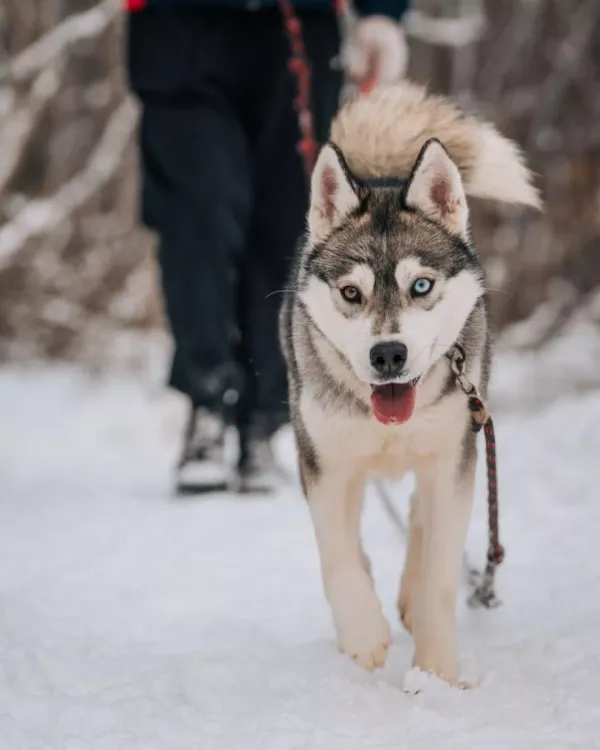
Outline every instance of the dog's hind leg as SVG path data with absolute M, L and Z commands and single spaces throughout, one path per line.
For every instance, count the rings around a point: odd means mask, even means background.
M 340 650 L 344 651 L 361 666 L 369 670 L 383 666 L 391 639 L 389 626 L 382 613 L 380 603 L 374 591 L 370 576 L 366 570 L 359 535 L 360 504 L 364 490 L 364 476 L 348 473 L 340 466 L 334 470 L 325 470 L 307 484 L 307 494 L 319 551 L 325 593 L 331 608 Z
M 422 467 L 418 474 L 419 491 L 423 521 L 422 566 L 413 629 L 415 644 L 414 665 L 425 671 L 430 671 L 454 684 L 459 684 L 459 671 L 457 649 L 456 603 L 461 567 L 473 497 L 475 469 L 475 450 L 473 446 L 467 459 L 458 452 L 455 458 L 445 456 Z
M 364 569 L 372 581 L 372 568 L 370 559 L 364 550 L 360 532 L 360 527 L 364 495 L 364 485 L 361 490 L 358 482 L 359 490 L 355 492 L 349 492 L 347 502 L 347 516 L 349 527 L 349 533 L 352 539 L 356 540 L 358 547 L 358 551 L 362 561 Z
M 401 621 L 405 628 L 412 633 L 421 575 L 423 530 L 418 490 L 414 489 L 410 502 L 410 519 L 406 557 L 400 587 L 398 602 L 398 609 Z

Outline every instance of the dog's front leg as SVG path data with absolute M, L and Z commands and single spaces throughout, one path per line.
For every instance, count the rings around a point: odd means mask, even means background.
M 412 494 L 410 505 L 410 519 L 408 535 L 408 544 L 398 600 L 398 609 L 401 621 L 404 626 L 409 632 L 413 633 L 414 620 L 421 581 L 423 532 L 422 527 L 422 510 L 417 489 Z
M 383 666 L 390 641 L 390 628 L 383 615 L 363 559 L 359 535 L 357 508 L 361 502 L 364 485 L 364 476 L 352 476 L 338 468 L 323 473 L 307 485 L 308 500 L 318 545 L 325 593 L 331 608 L 337 635 L 339 648 L 364 668 L 369 670 Z
M 468 461 L 459 455 L 452 458 L 445 456 L 427 464 L 418 473 L 420 511 L 423 524 L 421 571 L 419 591 L 416 601 L 415 620 L 413 627 L 415 646 L 414 665 L 425 671 L 430 671 L 454 684 L 459 684 L 459 671 L 457 649 L 456 602 L 463 554 L 473 498 L 476 458 L 474 447 Z

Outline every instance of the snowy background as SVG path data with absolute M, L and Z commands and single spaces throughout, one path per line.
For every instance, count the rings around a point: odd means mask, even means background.
M 499 353 L 493 400 L 499 436 L 501 524 L 508 555 L 497 582 L 504 606 L 491 612 L 468 610 L 461 593 L 460 634 L 464 673 L 477 687 L 464 693 L 430 681 L 416 697 L 402 690 L 411 657 L 411 638 L 399 627 L 394 605 L 405 546 L 374 492 L 367 498 L 364 535 L 387 616 L 393 625 L 394 641 L 385 670 L 368 675 L 336 650 L 329 613 L 321 589 L 317 554 L 307 510 L 295 483 L 274 498 L 210 497 L 178 500 L 171 496 L 171 473 L 182 425 L 183 403 L 163 390 L 160 378 L 116 374 L 93 377 L 72 366 L 1 368 L 0 372 L 0 747 L 6 750 L 393 750 L 413 747 L 506 750 L 598 747 L 600 678 L 600 566 L 598 556 L 600 461 L 600 392 L 565 388 L 565 361 L 577 360 L 578 373 L 591 375 L 600 357 L 598 336 L 584 324 L 537 357 Z M 482 563 L 485 550 L 485 485 L 481 475 L 469 544 L 471 562 Z M 293 468 L 291 437 L 283 433 L 278 446 L 283 461 Z M 405 514 L 408 486 L 393 487 L 395 506 Z
M 411 75 L 491 116 L 526 148 L 549 206 L 544 218 L 475 206 L 475 233 L 490 279 L 494 325 L 500 334 L 490 400 L 498 430 L 501 528 L 508 555 L 497 580 L 503 607 L 491 612 L 469 610 L 463 589 L 459 615 L 463 671 L 475 688 L 464 693 L 430 680 L 417 696 L 403 691 L 413 645 L 397 622 L 394 604 L 406 544 L 374 491 L 367 498 L 363 536 L 395 638 L 385 670 L 369 675 L 337 653 L 308 513 L 295 480 L 275 498 L 173 498 L 172 473 L 184 419 L 184 403 L 162 386 L 168 355 L 152 254 L 153 242 L 137 221 L 136 108 L 123 89 L 122 20 L 117 0 L 3 0 L 0 17 L 0 750 L 463 750 L 557 750 L 600 747 L 600 490 L 600 296 L 600 4 L 595 0 L 417 0 L 407 26 L 411 44 Z M 468 546 L 469 560 L 479 566 L 485 555 L 485 483 L 482 468 Z M 276 445 L 282 461 L 295 472 L 291 436 L 283 431 Z M 405 516 L 410 482 L 390 488 L 397 511 Z

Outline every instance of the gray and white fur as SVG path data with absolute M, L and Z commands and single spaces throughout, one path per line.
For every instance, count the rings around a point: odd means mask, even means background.
M 490 367 L 490 348 L 484 273 L 470 237 L 466 193 L 539 208 L 540 200 L 518 149 L 490 125 L 462 113 L 449 100 L 430 96 L 419 86 L 405 83 L 375 91 L 344 106 L 332 126 L 331 142 L 322 149 L 313 172 L 307 238 L 298 255 L 291 287 L 281 314 L 281 338 L 288 369 L 291 416 L 296 437 L 302 481 L 315 529 L 325 593 L 331 608 L 340 649 L 368 670 L 384 665 L 391 634 L 375 592 L 358 530 L 364 489 L 368 477 L 399 478 L 412 471 L 416 475 L 407 554 L 398 597 L 399 616 L 415 641 L 414 665 L 460 685 L 455 610 L 462 556 L 472 502 L 477 454 L 465 397 L 455 384 L 446 355 L 456 342 L 465 347 L 468 377 L 485 397 Z M 386 424 L 377 414 L 377 402 L 392 410 Z M 381 401 L 380 394 L 401 393 L 403 401 Z

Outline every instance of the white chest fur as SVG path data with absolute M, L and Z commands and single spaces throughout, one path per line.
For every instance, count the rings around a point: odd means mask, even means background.
M 462 437 L 467 416 L 464 393 L 458 392 L 432 405 L 427 397 L 430 389 L 425 387 L 421 393 L 417 392 L 415 411 L 409 421 L 401 425 L 382 425 L 371 415 L 360 416 L 341 411 L 334 404 L 328 405 L 316 401 L 308 389 L 303 393 L 300 404 L 303 422 L 314 444 L 321 461 L 331 468 L 342 463 L 346 468 L 350 465 L 355 465 L 358 471 L 371 475 L 398 478 L 413 470 L 423 461 L 442 451 L 455 450 Z

